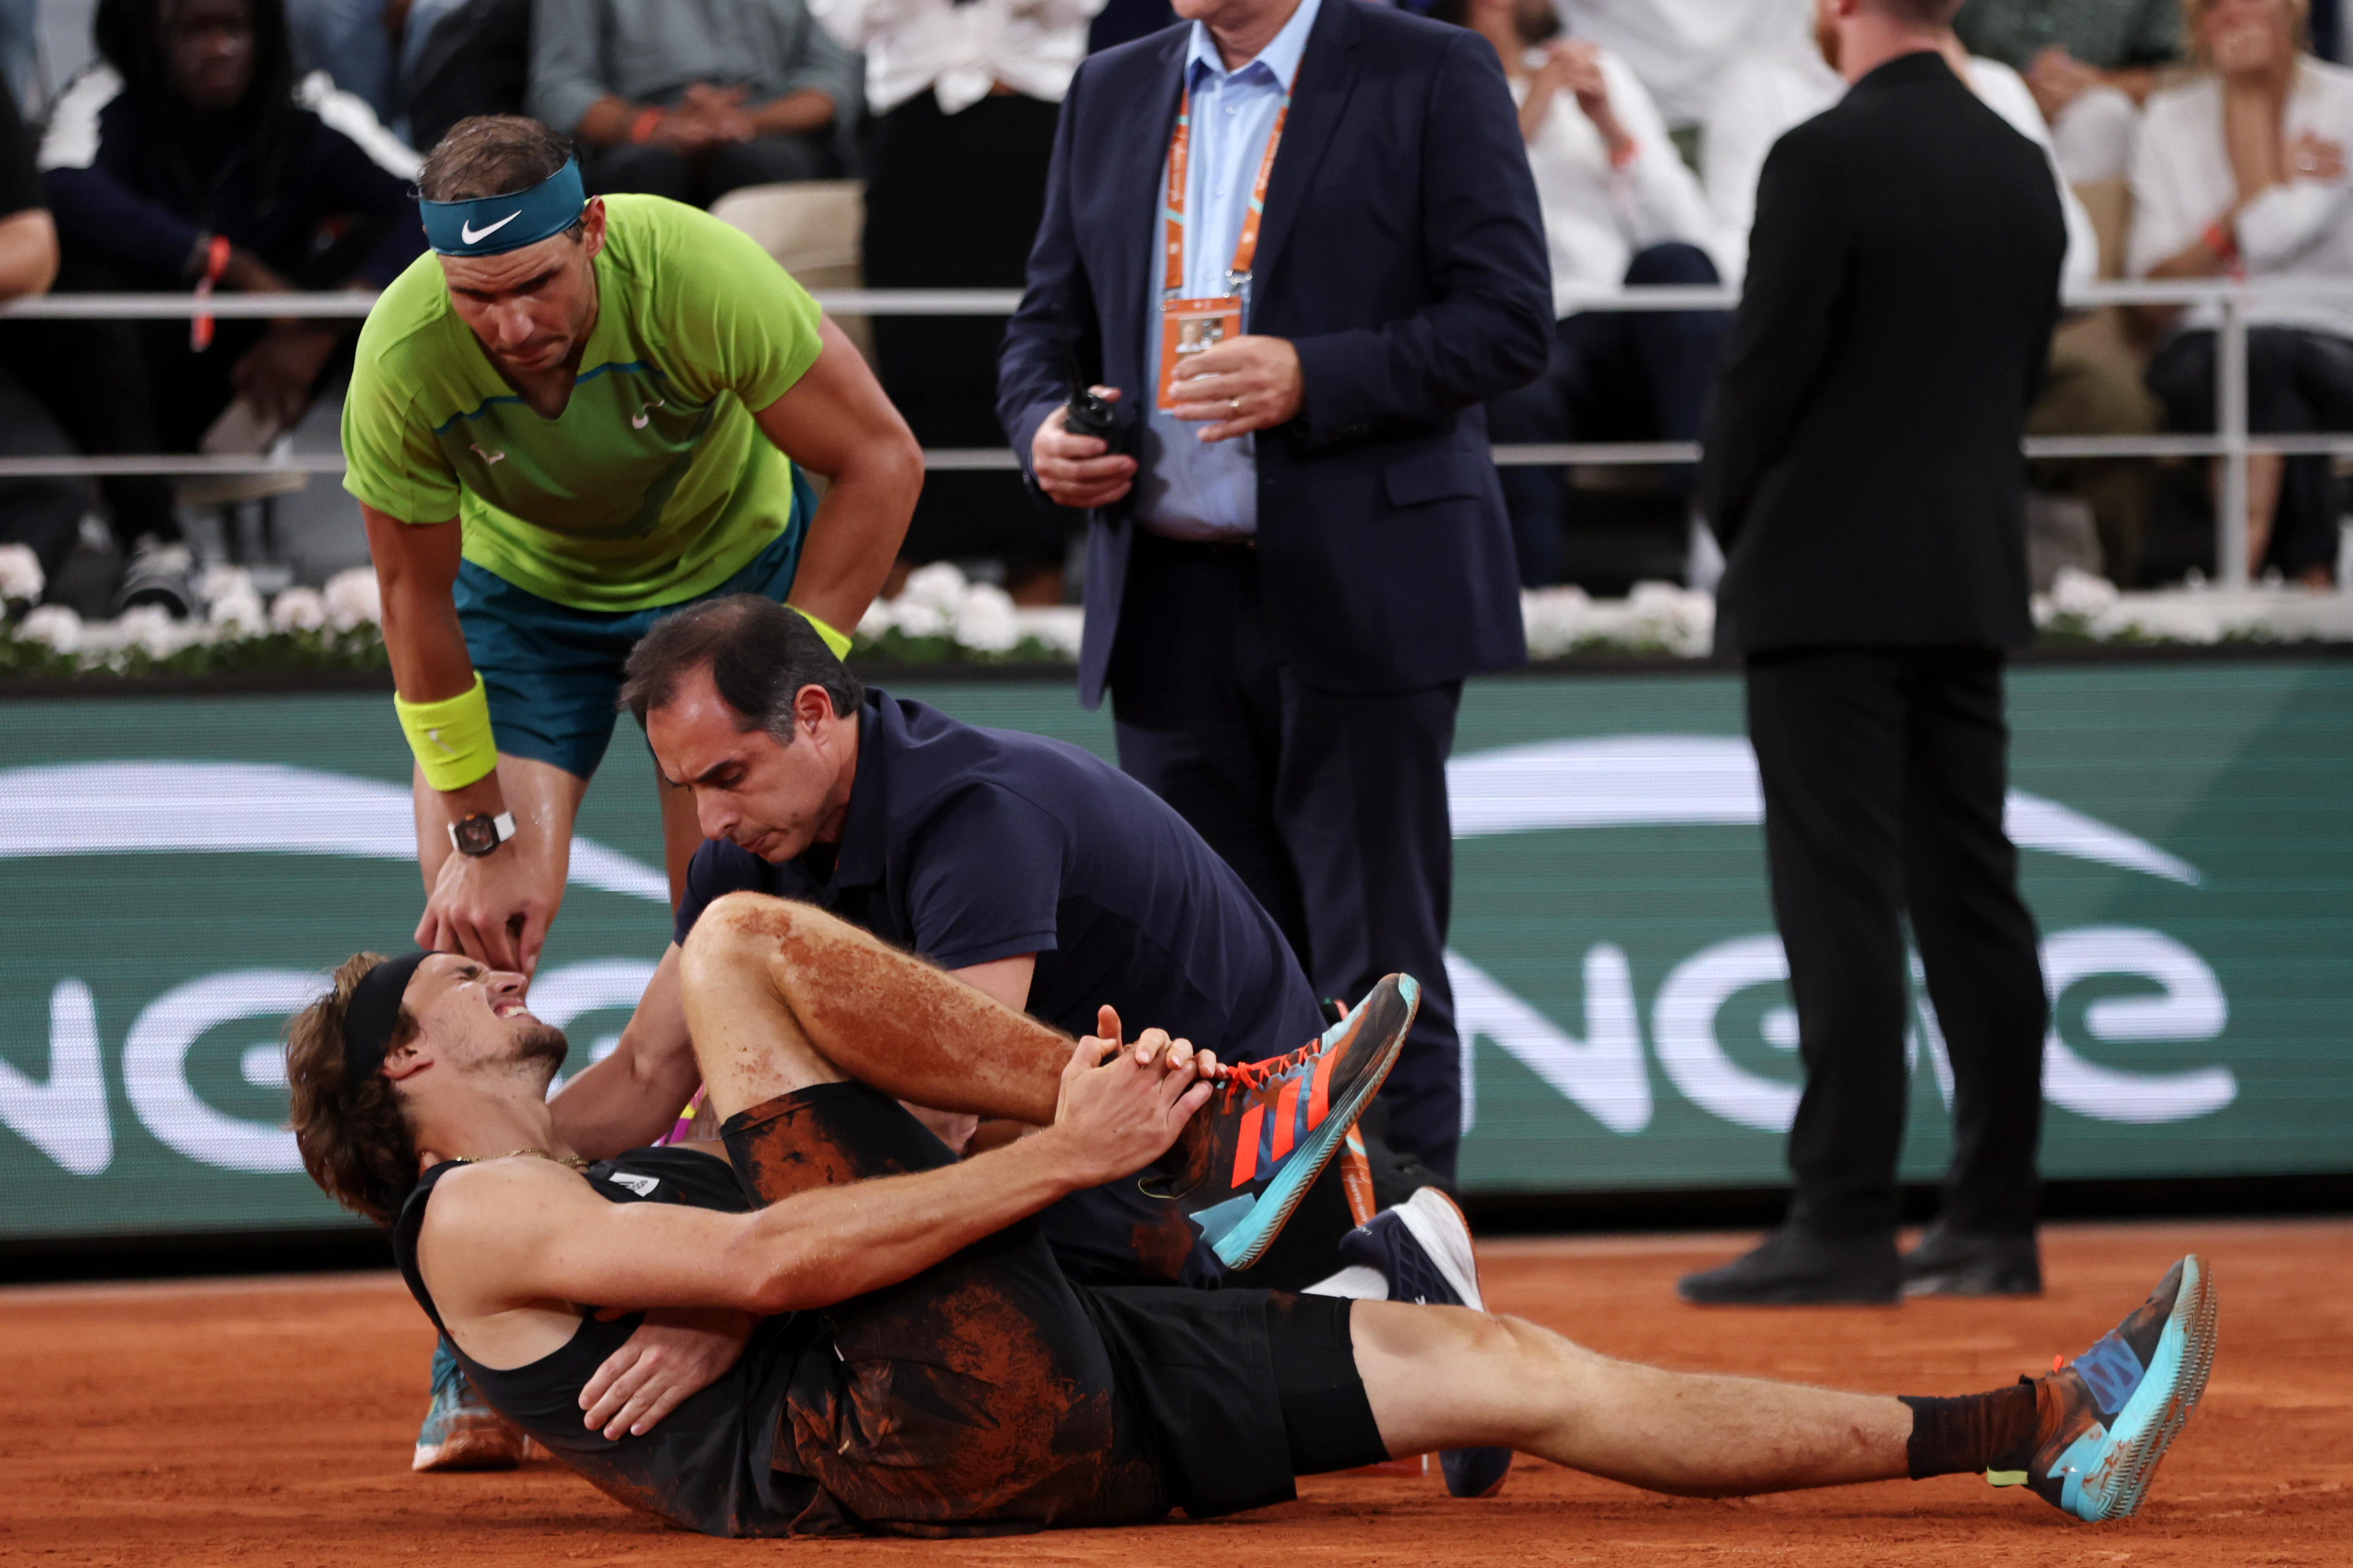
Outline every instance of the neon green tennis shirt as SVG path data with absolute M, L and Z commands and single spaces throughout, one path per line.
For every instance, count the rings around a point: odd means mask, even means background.
M 792 506 L 791 463 L 758 429 L 751 414 L 780 398 L 818 358 L 820 309 L 751 237 L 699 210 L 651 195 L 607 196 L 607 244 L 594 263 L 600 304 L 568 405 L 554 420 L 536 415 L 504 380 L 451 306 L 438 258 L 424 254 L 386 289 L 364 322 L 342 422 L 347 490 L 363 502 L 409 524 L 462 521 L 464 559 L 532 593 L 580 610 L 623 612 L 678 603 L 722 584 L 788 528 Z

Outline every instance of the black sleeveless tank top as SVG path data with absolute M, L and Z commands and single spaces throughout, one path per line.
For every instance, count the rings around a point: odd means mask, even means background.
M 590 1306 L 568 1343 L 537 1361 L 507 1371 L 483 1367 L 451 1342 L 459 1364 L 491 1405 L 607 1495 L 681 1527 L 720 1536 L 783 1536 L 817 1493 L 812 1480 L 772 1467 L 786 1386 L 799 1357 L 820 1329 L 813 1314 L 771 1318 L 761 1321 L 732 1371 L 685 1401 L 649 1434 L 609 1440 L 584 1425 L 578 1396 L 597 1368 L 641 1324 L 642 1312 L 599 1323 Z M 730 1166 L 686 1148 L 646 1148 L 593 1164 L 584 1173 L 593 1192 L 612 1203 L 668 1202 L 727 1212 L 744 1212 L 748 1206 Z M 434 1323 L 448 1333 L 420 1276 L 417 1244 L 433 1188 L 456 1164 L 442 1163 L 427 1171 L 404 1205 L 393 1236 L 397 1263 L 414 1296 Z

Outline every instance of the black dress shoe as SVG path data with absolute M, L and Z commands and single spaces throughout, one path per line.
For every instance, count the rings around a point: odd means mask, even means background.
M 1969 1297 L 2040 1295 L 2042 1289 L 2037 1237 L 2033 1235 L 1975 1235 L 1949 1230 L 1939 1225 L 1930 1227 L 1912 1251 L 1902 1258 L 1903 1291 L 1906 1295 L 1943 1295 Z
M 1685 1276 L 1678 1283 L 1678 1294 L 1688 1302 L 1715 1305 L 1894 1304 L 1900 1300 L 1899 1260 L 1892 1231 L 1837 1238 L 1786 1226 L 1770 1234 L 1759 1247 L 1721 1268 Z

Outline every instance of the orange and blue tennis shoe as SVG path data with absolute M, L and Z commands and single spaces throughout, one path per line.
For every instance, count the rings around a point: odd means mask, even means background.
M 1176 1173 L 1145 1177 L 1140 1184 L 1147 1195 L 1176 1201 L 1226 1267 L 1240 1270 L 1257 1263 L 1395 1064 L 1418 1006 L 1419 985 L 1412 978 L 1397 973 L 1380 981 L 1358 1006 L 1316 1041 L 1278 1058 L 1227 1067 L 1216 1090 L 1177 1145 Z

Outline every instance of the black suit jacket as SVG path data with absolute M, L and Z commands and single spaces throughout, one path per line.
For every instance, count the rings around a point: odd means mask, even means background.
M 1356 0 L 1324 0 L 1304 50 L 1266 201 L 1249 329 L 1296 345 L 1306 387 L 1303 416 L 1256 437 L 1260 570 L 1270 619 L 1285 656 L 1315 685 L 1345 691 L 1403 691 L 1525 659 L 1514 552 L 1480 405 L 1534 378 L 1546 364 L 1553 331 L 1547 249 L 1514 104 L 1493 50 L 1479 35 Z M 1085 377 L 1122 388 L 1121 440 L 1134 452 L 1157 366 L 1144 363 L 1148 290 L 1158 287 L 1156 226 L 1189 30 L 1180 26 L 1089 58 L 1061 108 L 1043 225 L 1030 258 L 1027 297 L 1008 329 L 1000 367 L 999 415 L 1026 469 L 1036 428 L 1071 393 L 1065 332 Z M 1121 613 L 1132 524 L 1124 504 L 1091 516 L 1082 697 L 1099 701 Z
M 1701 504 L 1728 552 L 1718 596 L 1717 650 L 1735 653 L 1822 646 L 2017 646 L 2031 635 L 2024 543 L 2022 425 L 2047 357 L 2065 238 L 2052 174 L 2044 154 L 1982 103 L 1934 52 L 1903 55 L 1863 77 L 1838 105 L 1782 136 L 1763 167 L 1744 297 L 1705 420 Z

